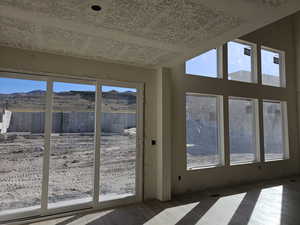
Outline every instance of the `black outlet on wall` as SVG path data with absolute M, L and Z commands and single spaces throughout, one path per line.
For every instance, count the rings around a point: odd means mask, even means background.
M 152 145 L 156 145 L 156 140 L 153 140 L 151 141 Z

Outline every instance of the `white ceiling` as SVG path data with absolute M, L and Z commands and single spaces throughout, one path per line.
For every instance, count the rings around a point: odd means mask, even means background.
M 300 0 L 149 0 L 0 0 L 0 45 L 66 55 L 97 60 L 105 60 L 151 67 L 170 65 L 196 55 L 196 54 L 217 46 L 226 41 L 238 37 L 299 10 Z M 103 9 L 99 12 L 91 11 L 90 6 L 98 3 Z

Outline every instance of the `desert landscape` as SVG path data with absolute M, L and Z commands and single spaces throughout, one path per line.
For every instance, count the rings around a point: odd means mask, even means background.
M 3 115 L 5 111 L 10 111 L 12 115 L 9 121 L 9 126 L 6 133 L 2 132 L 0 136 L 0 211 L 24 208 L 41 205 L 41 195 L 44 146 L 44 107 L 44 91 L 36 91 L 29 93 L 0 95 Z M 67 201 L 76 200 L 80 202 L 91 201 L 93 193 L 94 159 L 94 92 L 66 92 L 64 93 L 55 93 L 54 100 L 53 121 L 51 141 L 49 178 L 49 192 L 48 197 L 49 207 L 64 205 Z M 103 93 L 102 114 L 103 125 L 101 129 L 100 168 L 100 202 L 135 194 L 136 133 L 135 120 L 136 97 L 134 92 L 122 93 L 112 91 Z

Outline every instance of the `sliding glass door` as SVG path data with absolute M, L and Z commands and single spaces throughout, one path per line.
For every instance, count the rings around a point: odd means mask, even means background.
M 104 83 L 94 80 L 59 79 L 48 77 L 0 73 L 0 101 L 0 222 L 12 219 L 44 215 L 87 208 L 99 209 L 137 201 L 141 200 L 142 174 L 142 95 L 142 85 L 114 82 Z
M 94 174 L 93 170 L 94 164 L 94 140 L 95 110 L 95 85 L 80 84 L 63 82 L 53 82 L 52 125 L 50 157 L 49 182 L 49 188 L 48 199 L 49 207 L 57 207 L 87 202 L 91 202 L 93 194 L 93 180 Z
M 136 192 L 136 177 L 137 139 L 136 131 L 137 125 L 137 90 L 133 88 L 125 88 L 114 86 L 102 86 L 101 127 L 100 170 L 100 201 L 107 201 L 134 196 Z
M 9 213 L 17 213 L 29 210 L 39 209 L 41 205 L 43 157 L 44 157 L 44 129 L 46 101 L 46 82 L 42 81 L 8 78 L 0 78 L 0 216 Z

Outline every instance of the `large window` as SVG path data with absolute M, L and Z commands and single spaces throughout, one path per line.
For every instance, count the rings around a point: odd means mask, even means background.
M 142 103 L 142 85 L 135 83 L 128 83 L 91 80 L 83 80 L 45 76 L 3 73 L 0 79 L 0 223 L 8 220 L 71 211 L 78 209 L 111 207 L 119 204 L 132 203 L 140 200 L 142 191 L 142 125 L 143 108 Z
M 270 86 L 281 87 L 286 87 L 285 70 L 285 55 L 284 51 L 276 50 L 268 47 L 262 46 L 260 50 L 260 62 L 257 61 L 257 53 L 258 49 L 256 44 L 240 40 L 233 41 L 230 41 L 224 45 L 227 46 L 227 62 L 225 62 L 228 74 L 228 80 L 255 83 L 258 81 L 257 75 L 259 62 L 261 66 L 261 84 Z M 185 73 L 189 75 L 195 75 L 213 78 L 220 78 L 224 77 L 222 72 L 225 67 L 223 69 L 223 61 L 224 55 L 220 47 L 201 54 L 185 62 Z
M 186 74 L 191 74 L 210 77 L 209 79 L 200 79 L 197 86 L 197 78 L 184 77 L 196 83 L 190 87 L 185 87 L 186 93 L 186 147 L 187 169 L 193 169 L 210 167 L 218 165 L 228 166 L 287 159 L 289 158 L 289 147 L 287 101 L 290 97 L 288 93 L 285 70 L 285 52 L 255 43 L 242 40 L 234 40 L 226 43 L 221 47 L 202 54 L 186 62 Z M 211 79 L 215 77 L 223 78 L 219 80 Z M 276 93 L 276 87 L 280 87 Z M 262 100 L 270 98 L 274 100 Z M 271 89 L 267 85 L 275 88 Z
M 186 144 L 187 169 L 193 169 L 197 168 L 215 166 L 221 164 L 220 149 L 221 145 L 220 134 L 220 105 L 221 103 L 220 98 L 222 97 L 217 96 L 199 95 L 190 93 L 186 95 Z
M 263 103 L 263 117 L 264 125 L 263 123 L 264 129 L 264 144 L 265 160 L 267 161 L 278 160 L 283 159 L 288 157 L 288 150 L 287 129 L 286 102 L 270 101 L 265 100 Z
M 284 87 L 285 85 L 284 63 L 284 55 L 281 51 L 271 50 L 267 48 L 262 48 L 261 51 L 261 60 L 262 80 L 262 84 L 267 85 L 279 87 Z
M 256 117 L 257 111 L 257 101 L 252 99 L 248 99 L 231 97 L 229 99 L 229 120 L 230 152 L 230 163 L 233 164 L 247 163 L 256 161 L 257 157 L 258 147 L 257 145 L 258 141 L 256 137 L 258 130 L 258 121 Z
M 253 47 L 252 45 L 234 41 L 231 41 L 227 43 L 228 49 L 228 79 L 231 80 L 246 82 L 254 82 L 255 78 L 253 68 Z
M 213 49 L 211 50 L 206 52 L 187 61 L 186 64 L 186 74 L 203 76 L 217 78 L 215 77 L 219 77 L 218 64 L 218 51 L 217 49 Z

